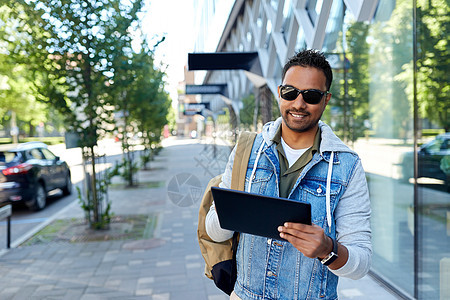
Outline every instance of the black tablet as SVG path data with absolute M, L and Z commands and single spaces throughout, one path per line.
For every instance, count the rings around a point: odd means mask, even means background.
M 278 226 L 282 225 L 286 222 L 290 222 L 301 223 L 311 225 L 311 206 L 309 203 L 281 198 L 271 197 L 234 190 L 215 187 L 211 187 L 216 209 L 218 215 L 220 226 L 224 229 L 257 235 L 280 240 L 284 240 L 279 235 Z

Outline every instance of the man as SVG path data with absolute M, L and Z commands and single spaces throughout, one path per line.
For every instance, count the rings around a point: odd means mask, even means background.
M 282 85 L 278 87 L 279 106 L 282 117 L 264 125 L 263 132 L 257 135 L 248 164 L 246 178 L 246 191 L 265 195 L 305 201 L 311 203 L 312 225 L 286 223 L 278 228 L 282 240 L 274 240 L 241 233 L 237 253 L 237 279 L 231 299 L 337 299 L 338 275 L 356 279 L 363 277 L 369 271 L 371 259 L 370 201 L 364 172 L 359 157 L 342 142 L 320 118 L 331 97 L 329 91 L 332 81 L 332 71 L 323 54 L 313 50 L 305 50 L 298 53 L 287 62 L 282 72 Z M 212 239 L 219 242 L 231 238 L 233 233 L 220 227 L 213 204 L 206 218 L 207 233 Z M 220 187 L 229 188 L 235 151 L 232 151 Z

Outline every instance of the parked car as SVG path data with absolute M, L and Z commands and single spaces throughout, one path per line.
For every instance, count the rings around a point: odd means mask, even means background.
M 448 167 L 448 163 L 450 158 L 450 132 L 439 135 L 434 139 L 420 147 L 418 151 L 418 178 L 424 177 L 442 180 L 448 191 L 449 191 L 449 184 L 450 175 Z M 413 177 L 413 152 L 405 152 L 401 160 L 402 180 L 407 181 Z
M 72 194 L 72 186 L 70 170 L 67 164 L 49 150 L 46 144 L 39 142 L 29 142 L 16 145 L 2 145 L 0 148 L 0 202 L 23 202 L 32 210 L 42 210 L 46 205 L 46 201 L 48 192 L 57 188 L 61 189 L 64 195 Z

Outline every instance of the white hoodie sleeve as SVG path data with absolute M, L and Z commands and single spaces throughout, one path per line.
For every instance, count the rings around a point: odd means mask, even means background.
M 370 217 L 371 211 L 369 195 L 364 171 L 360 160 L 358 158 L 352 178 L 351 178 L 347 188 L 342 197 L 339 201 L 335 211 L 336 228 L 337 240 L 348 249 L 348 259 L 345 265 L 339 269 L 330 271 L 339 276 L 347 277 L 353 279 L 359 279 L 366 275 L 370 268 L 372 255 L 371 238 Z
M 206 231 L 209 237 L 216 242 L 222 242 L 232 238 L 234 232 L 229 230 L 223 229 L 221 228 L 215 208 L 214 202 L 213 202 L 209 211 L 206 217 L 205 222 Z M 236 150 L 236 146 L 231 153 L 224 173 L 222 177 L 222 181 L 219 185 L 219 187 L 224 188 L 230 188 L 231 184 L 232 168 Z

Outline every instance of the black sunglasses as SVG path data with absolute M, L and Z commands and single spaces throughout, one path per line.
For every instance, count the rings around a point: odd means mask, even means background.
M 298 94 L 302 94 L 303 98 L 304 101 L 309 104 L 319 104 L 322 99 L 324 95 L 328 94 L 328 92 L 325 92 L 315 89 L 300 90 L 292 86 L 288 85 L 280 85 L 279 87 L 280 91 L 280 95 L 282 99 L 289 101 L 293 101 L 300 95 Z

